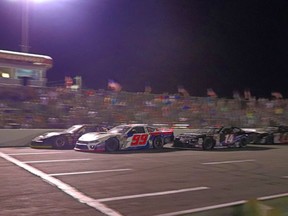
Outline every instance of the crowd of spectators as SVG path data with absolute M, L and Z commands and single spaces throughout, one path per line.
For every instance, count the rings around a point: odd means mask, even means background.
M 172 126 L 176 124 L 184 124 L 192 128 L 200 128 L 205 126 L 226 125 L 232 125 L 242 127 L 262 127 L 276 125 L 285 125 L 288 119 L 288 101 L 285 99 L 267 99 L 263 98 L 246 100 L 241 98 L 231 99 L 212 97 L 199 97 L 185 96 L 177 94 L 154 94 L 142 92 L 133 93 L 131 92 L 118 92 L 103 90 L 81 90 L 75 91 L 63 87 L 45 88 L 40 88 L 25 86 L 3 86 L 0 86 L 0 128 L 66 128 L 74 124 L 91 123 L 114 125 L 125 123 L 135 123 L 164 124 L 168 126 Z

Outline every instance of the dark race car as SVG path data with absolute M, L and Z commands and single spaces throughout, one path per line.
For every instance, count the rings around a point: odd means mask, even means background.
M 74 125 L 71 127 L 63 131 L 57 132 L 48 132 L 39 136 L 35 137 L 30 143 L 30 147 L 35 148 L 49 148 L 64 149 L 69 148 L 73 149 L 79 137 L 86 133 L 91 132 L 104 132 L 108 130 L 106 128 L 99 125 L 83 124 L 79 125 Z
M 257 144 L 281 144 L 288 143 L 288 126 L 272 126 L 274 127 L 269 127 L 261 129 L 258 129 L 253 132 L 253 138 L 252 143 Z
M 243 130 L 237 127 L 212 127 L 200 129 L 195 132 L 188 132 L 180 134 L 176 136 L 173 143 L 173 147 L 192 148 L 201 148 L 204 150 L 210 150 L 214 148 L 237 147 L 245 147 L 248 142 L 248 134 Z
M 173 139 L 173 129 L 158 128 L 144 124 L 125 124 L 114 127 L 105 133 L 94 132 L 85 134 L 79 138 L 74 149 L 78 151 L 95 152 L 113 152 L 121 150 L 136 150 L 153 148 L 156 149 L 162 149 L 164 144 L 171 142 Z

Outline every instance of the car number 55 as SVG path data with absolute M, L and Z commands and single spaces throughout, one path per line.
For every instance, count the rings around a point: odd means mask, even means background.
M 148 138 L 148 134 L 136 134 L 134 135 L 133 135 L 131 143 L 131 146 L 135 146 L 144 145 L 147 143 Z

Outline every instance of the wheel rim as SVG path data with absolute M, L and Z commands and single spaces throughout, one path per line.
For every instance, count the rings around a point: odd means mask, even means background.
M 240 141 L 240 143 L 239 147 L 241 148 L 242 147 L 246 147 L 247 143 L 247 140 L 244 139 Z
M 107 142 L 106 146 L 106 150 L 109 152 L 117 151 L 118 149 L 118 144 L 115 140 L 111 140 Z
M 211 141 L 210 139 L 206 141 L 205 144 L 205 149 L 212 149 L 213 145 L 212 139 Z
M 60 138 L 56 139 L 55 143 L 57 147 L 64 147 L 65 143 L 65 142 L 64 138 Z
M 160 138 L 156 138 L 154 142 L 154 147 L 155 149 L 159 149 L 162 148 L 163 144 L 162 146 L 162 140 Z

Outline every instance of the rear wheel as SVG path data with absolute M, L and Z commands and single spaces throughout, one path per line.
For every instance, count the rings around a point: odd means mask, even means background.
M 239 148 L 242 148 L 247 146 L 248 140 L 246 138 L 242 138 L 244 139 L 241 139 L 239 144 Z
M 111 138 L 107 140 L 105 144 L 105 148 L 107 152 L 114 152 L 119 150 L 119 141 L 115 138 Z
M 164 146 L 162 138 L 158 136 L 157 138 L 156 136 L 153 142 L 153 148 L 156 149 L 163 149 L 163 144 Z
M 65 147 L 67 143 L 66 138 L 62 136 L 58 137 L 54 140 L 54 147 L 57 149 L 61 149 Z
M 204 140 L 203 144 L 202 145 L 203 150 L 212 150 L 214 147 L 214 142 L 212 138 L 208 137 L 207 136 Z

